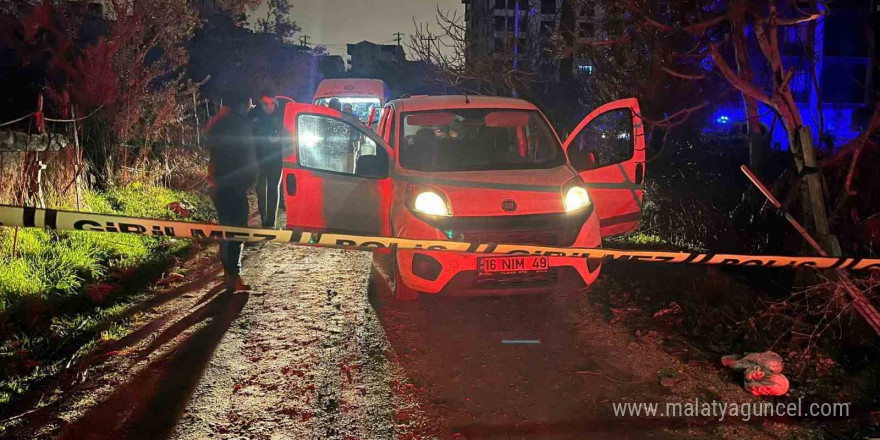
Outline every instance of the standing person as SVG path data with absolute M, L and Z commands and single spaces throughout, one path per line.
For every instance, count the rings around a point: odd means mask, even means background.
M 261 218 L 262 227 L 275 229 L 279 206 L 282 171 L 282 145 L 280 133 L 281 125 L 280 111 L 276 111 L 277 103 L 268 91 L 264 91 L 257 106 L 250 112 L 249 117 L 253 127 L 254 144 L 259 169 L 256 187 L 258 206 Z
M 216 208 L 220 224 L 227 226 L 247 227 L 249 214 L 247 194 L 254 184 L 257 172 L 256 159 L 252 139 L 252 128 L 247 118 L 248 101 L 244 94 L 230 93 L 224 97 L 224 103 L 220 110 L 208 124 L 206 142 L 210 153 L 209 176 L 212 199 Z M 241 277 L 243 242 L 226 240 L 220 243 L 220 258 L 226 275 L 227 291 L 245 291 L 250 290 Z

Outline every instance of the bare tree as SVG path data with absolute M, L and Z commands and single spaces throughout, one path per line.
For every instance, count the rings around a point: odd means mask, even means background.
M 265 16 L 257 19 L 256 30 L 261 33 L 274 34 L 284 41 L 291 41 L 293 38 L 301 29 L 291 18 L 291 13 L 292 7 L 289 0 L 269 0 L 267 4 L 267 8 Z
M 787 131 L 795 164 L 805 183 L 802 187 L 803 209 L 818 240 L 827 249 L 832 249 L 821 179 L 810 129 L 805 126 L 791 89 L 795 68 L 785 68 L 779 42 L 779 28 L 813 22 L 823 16 L 818 10 L 801 14 L 795 8 L 793 16 L 784 16 L 777 7 L 776 0 L 768 0 L 762 3 L 733 0 L 726 7 L 719 2 L 691 0 L 670 4 L 657 5 L 647 1 L 627 0 L 621 2 L 605 2 L 607 8 L 623 7 L 629 16 L 623 35 L 603 41 L 575 41 L 574 51 L 587 54 L 599 47 L 625 47 L 632 53 L 642 51 L 642 56 L 660 64 L 659 70 L 677 81 L 703 81 L 709 79 L 708 74 L 682 73 L 682 69 L 698 71 L 706 67 L 700 63 L 709 55 L 714 66 L 708 73 L 717 71 L 728 84 L 741 93 L 749 127 L 751 161 L 759 170 L 768 151 L 759 119 L 757 103 L 763 103 L 775 112 Z M 754 76 L 750 64 L 745 29 L 748 23 L 752 23 L 756 43 L 770 72 L 770 84 L 765 84 Z M 727 42 L 732 42 L 736 69 L 732 67 L 723 51 Z M 663 21 L 653 17 L 655 13 L 664 17 Z
M 790 146 L 798 172 L 802 175 L 806 185 L 802 185 L 802 203 L 805 215 L 810 218 L 817 239 L 824 249 L 832 250 L 821 176 L 810 129 L 805 126 L 791 89 L 791 81 L 795 74 L 795 67 L 785 69 L 779 43 L 779 28 L 813 21 L 821 17 L 819 13 L 787 18 L 781 16 L 774 0 L 769 0 L 768 13 L 764 14 L 755 8 L 748 9 L 754 21 L 755 36 L 762 53 L 771 71 L 771 83 L 768 89 L 735 73 L 722 54 L 717 44 L 709 44 L 709 50 L 713 60 L 721 75 L 745 96 L 763 103 L 772 109 L 779 117 L 788 134 Z M 735 9 L 746 6 L 735 5 Z
M 514 66 L 514 56 L 495 56 L 491 54 L 484 54 L 475 46 L 476 42 L 468 39 L 465 17 L 457 12 L 445 12 L 438 8 L 435 23 L 431 24 L 414 22 L 415 29 L 407 46 L 412 56 L 417 60 L 429 63 L 428 80 L 437 85 L 449 87 L 464 93 L 511 96 L 517 91 L 527 91 L 536 80 L 536 76 L 531 66 L 527 65 Z M 505 48 L 498 52 L 513 54 L 516 41 L 511 37 L 502 41 Z
M 748 134 L 750 168 L 760 176 L 765 177 L 764 172 L 765 164 L 770 154 L 770 137 L 764 135 L 760 118 L 757 98 L 742 92 L 742 101 L 745 112 Z M 746 36 L 747 20 L 746 10 L 742 3 L 732 0 L 730 8 L 730 33 L 735 53 L 738 79 L 746 83 L 754 83 L 754 73 L 749 61 L 749 54 Z

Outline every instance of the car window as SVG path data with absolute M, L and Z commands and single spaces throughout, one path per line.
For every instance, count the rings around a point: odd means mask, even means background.
M 633 117 L 631 109 L 618 109 L 600 115 L 584 128 L 570 144 L 568 152 L 572 165 L 579 171 L 583 171 L 621 163 L 633 158 L 635 150 L 635 144 L 633 126 Z
M 539 112 L 497 109 L 467 109 L 434 111 L 405 113 L 401 117 L 402 125 L 400 153 L 400 162 L 403 167 L 411 170 L 444 172 L 461 171 L 553 168 L 567 162 L 557 139 Z
M 381 101 L 377 98 L 347 97 L 339 97 L 337 98 L 322 98 L 315 101 L 315 105 L 325 106 L 329 106 L 331 99 L 338 99 L 341 105 L 346 109 L 349 104 L 351 107 L 351 113 L 358 117 L 362 122 L 366 123 L 369 119 L 370 113 L 373 107 L 381 108 Z
M 299 152 L 298 156 L 299 164 L 303 167 L 323 171 L 356 175 L 368 175 L 372 177 L 377 177 L 375 167 L 381 168 L 383 161 L 387 172 L 387 154 L 384 149 L 380 147 L 362 130 L 347 122 L 325 116 L 315 115 L 299 115 L 296 126 Z M 361 170 L 358 166 L 369 166 L 371 170 Z

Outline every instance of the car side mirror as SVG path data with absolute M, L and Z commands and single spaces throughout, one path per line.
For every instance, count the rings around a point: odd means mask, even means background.
M 597 153 L 595 152 L 589 152 L 586 157 L 586 161 L 587 169 L 593 169 L 597 168 Z
M 355 172 L 356 176 L 372 178 L 384 178 L 388 177 L 388 160 L 377 155 L 368 155 L 366 156 L 361 156 L 357 159 Z
M 597 168 L 597 156 L 595 152 L 589 151 L 591 152 L 580 152 L 571 155 L 571 163 L 574 168 L 578 171 L 587 171 L 592 170 Z

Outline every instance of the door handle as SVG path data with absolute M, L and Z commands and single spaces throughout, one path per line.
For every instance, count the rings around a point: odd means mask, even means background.
M 635 172 L 635 182 L 633 182 L 637 185 L 642 185 L 644 180 L 645 168 L 644 164 L 640 163 L 638 163 Z
M 285 183 L 286 192 L 288 196 L 296 196 L 296 175 L 291 173 L 286 176 Z

